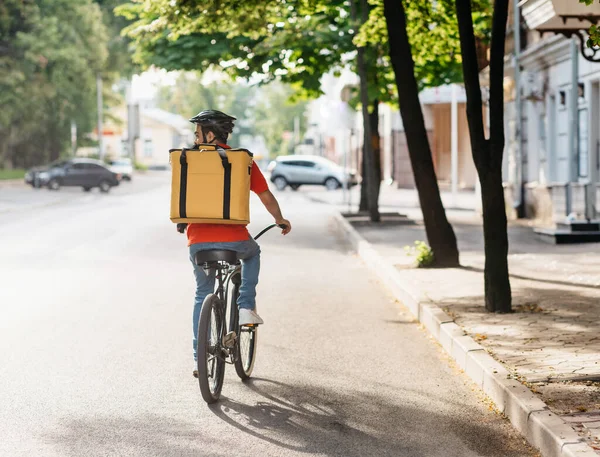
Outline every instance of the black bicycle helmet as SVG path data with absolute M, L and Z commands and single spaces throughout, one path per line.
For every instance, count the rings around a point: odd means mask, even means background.
M 218 140 L 226 141 L 228 137 L 232 132 L 234 127 L 234 122 L 236 118 L 228 115 L 220 111 L 214 110 L 203 110 L 188 121 L 200 125 L 205 136 L 207 131 L 212 131 L 215 136 Z

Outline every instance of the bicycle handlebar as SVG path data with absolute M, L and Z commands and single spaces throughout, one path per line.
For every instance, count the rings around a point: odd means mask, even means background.
M 279 226 L 280 228 L 285 230 L 288 226 L 284 224 L 277 225 L 279 224 L 272 224 L 263 230 L 255 237 L 253 238 L 256 240 L 262 236 L 262 235 L 270 230 L 275 227 Z M 178 223 L 177 226 L 177 231 L 180 233 L 184 233 L 187 227 L 187 223 Z
M 287 227 L 287 225 L 283 224 L 277 225 L 279 224 L 272 224 L 263 230 L 255 237 L 253 238 L 256 240 L 262 236 L 264 234 L 275 227 L 279 226 L 278 227 L 285 230 Z

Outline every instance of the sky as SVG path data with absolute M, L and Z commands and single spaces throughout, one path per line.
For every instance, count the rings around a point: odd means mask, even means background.
M 179 72 L 168 72 L 162 69 L 151 69 L 139 75 L 133 75 L 132 87 L 133 97 L 135 100 L 148 99 L 154 98 L 154 97 L 159 86 L 164 85 L 173 85 Z

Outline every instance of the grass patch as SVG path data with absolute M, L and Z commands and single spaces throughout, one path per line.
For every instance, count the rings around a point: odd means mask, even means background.
M 10 170 L 0 169 L 0 180 L 17 179 L 23 179 L 25 174 L 25 170 L 21 169 L 12 169 Z

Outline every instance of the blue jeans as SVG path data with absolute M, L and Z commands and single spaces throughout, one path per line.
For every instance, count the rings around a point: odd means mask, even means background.
M 193 344 L 194 358 L 196 361 L 196 352 L 198 325 L 201 308 L 204 300 L 206 296 L 214 292 L 215 286 L 215 274 L 214 270 L 206 273 L 201 266 L 197 266 L 194 261 L 195 254 L 200 251 L 209 250 L 229 250 L 237 252 L 239 258 L 242 262 L 242 280 L 238 302 L 239 307 L 253 310 L 256 306 L 256 287 L 258 283 L 260 268 L 260 247 L 252 237 L 247 240 L 238 242 L 221 242 L 199 243 L 193 244 L 189 247 L 190 259 L 194 267 L 194 273 L 196 281 L 196 290 L 193 314 Z

